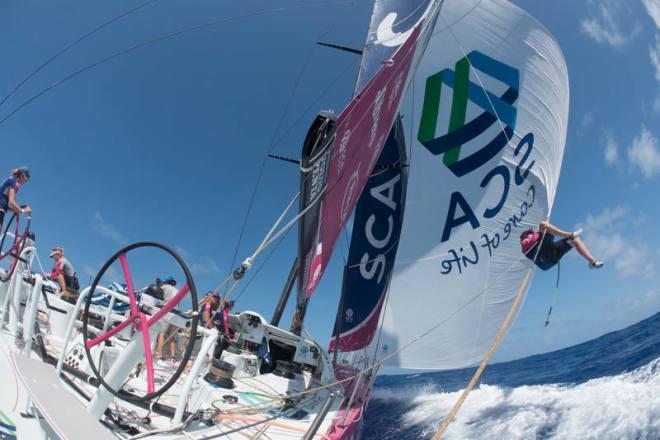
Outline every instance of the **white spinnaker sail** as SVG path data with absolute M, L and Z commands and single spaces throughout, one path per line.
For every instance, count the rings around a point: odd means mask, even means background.
M 547 218 L 554 200 L 566 138 L 569 101 L 567 70 L 562 53 L 555 40 L 541 24 L 514 5 L 504 0 L 446 0 L 425 55 L 419 66 L 401 113 L 404 118 L 412 119 L 414 129 L 404 223 L 378 350 L 379 359 L 397 352 L 386 364 L 405 368 L 448 369 L 470 365 L 481 359 L 504 320 L 532 263 L 521 254 L 519 237 L 521 232 Z M 399 352 L 403 346 L 433 328 L 431 332 Z

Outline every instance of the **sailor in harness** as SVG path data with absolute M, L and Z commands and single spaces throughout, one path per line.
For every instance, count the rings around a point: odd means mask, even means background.
M 558 228 L 547 221 L 544 221 L 539 224 L 538 232 L 532 228 L 523 232 L 520 237 L 522 252 L 540 268 L 545 271 L 556 265 L 565 254 L 573 248 L 576 248 L 577 252 L 588 261 L 590 268 L 595 269 L 601 268 L 604 263 L 594 258 L 585 244 L 579 237 L 582 232 L 581 228 L 574 232 L 567 232 Z M 561 238 L 556 241 L 556 237 Z
M 31 208 L 27 205 L 20 206 L 16 201 L 16 195 L 19 190 L 20 186 L 24 185 L 30 180 L 30 170 L 26 167 L 19 167 L 12 170 L 10 177 L 5 180 L 0 186 L 0 230 L 4 221 L 5 214 L 10 210 L 18 214 L 31 214 Z

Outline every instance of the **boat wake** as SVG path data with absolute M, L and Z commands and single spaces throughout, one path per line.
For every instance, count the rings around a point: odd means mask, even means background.
M 510 439 L 548 438 L 567 439 L 585 438 L 648 439 L 660 438 L 660 357 L 634 371 L 615 376 L 593 379 L 578 385 L 564 384 L 524 386 L 511 388 L 485 384 L 474 390 L 445 435 L 447 439 L 505 438 Z M 372 404 L 390 406 L 406 405 L 410 407 L 401 415 L 397 428 L 391 426 L 387 434 L 388 438 L 429 438 L 460 395 L 461 391 L 445 392 L 428 385 L 402 394 L 399 390 L 375 389 Z M 373 432 L 365 432 L 364 438 L 376 438 Z
M 516 439 L 660 439 L 660 313 L 629 327 L 572 347 L 514 361 L 491 365 L 486 369 L 481 384 L 471 393 L 443 438 L 450 439 L 474 439 L 493 438 Z M 474 368 L 444 372 L 382 377 L 376 383 L 366 416 L 363 439 L 388 438 L 407 439 L 430 438 L 456 401 L 473 374 Z

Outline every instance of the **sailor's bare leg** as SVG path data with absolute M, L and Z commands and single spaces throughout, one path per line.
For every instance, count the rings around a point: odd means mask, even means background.
M 158 359 L 162 359 L 163 357 L 162 355 L 164 343 L 165 342 L 164 338 L 165 338 L 164 332 L 160 332 L 158 335 L 158 338 L 156 352 L 156 358 Z
M 176 358 L 177 347 L 176 346 L 176 335 L 175 333 L 170 335 L 170 347 L 171 357 L 172 359 Z
M 597 261 L 590 252 L 588 248 L 580 238 L 576 238 L 569 241 L 570 244 L 574 246 L 578 253 L 586 259 L 590 263 Z
M 544 221 L 539 224 L 539 232 L 543 233 L 546 232 L 552 235 L 557 236 L 563 238 L 570 238 L 573 234 L 570 232 L 564 231 L 558 228 L 547 221 Z
M 64 277 L 61 273 L 57 277 L 58 284 L 60 285 L 62 296 L 68 298 L 75 298 L 75 296 L 66 289 L 66 285 Z

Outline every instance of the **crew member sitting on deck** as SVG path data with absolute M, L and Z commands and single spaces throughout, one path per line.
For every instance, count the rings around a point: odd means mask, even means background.
M 19 206 L 15 198 L 20 186 L 25 185 L 30 178 L 30 170 L 26 167 L 19 167 L 12 170 L 10 177 L 5 180 L 0 186 L 0 228 L 1 230 L 4 220 L 5 214 L 10 210 L 18 214 L 31 214 L 31 208 L 27 205 Z
M 521 234 L 521 242 L 522 252 L 540 268 L 545 271 L 555 266 L 566 253 L 575 247 L 579 254 L 587 260 L 590 268 L 595 269 L 601 268 L 604 263 L 594 258 L 584 243 L 579 237 L 582 232 L 581 228 L 574 232 L 567 232 L 558 228 L 547 221 L 542 221 L 537 232 L 532 229 L 527 230 Z M 560 237 L 561 239 L 555 241 L 555 237 Z
M 78 296 L 80 286 L 75 270 L 70 262 L 63 256 L 64 250 L 62 247 L 54 247 L 50 253 L 49 256 L 55 260 L 55 264 L 52 269 L 51 274 L 49 274 L 49 278 L 57 281 L 60 287 L 62 295 L 62 299 L 68 302 L 75 304 Z
M 177 348 L 176 339 L 176 335 L 178 331 L 178 327 L 168 323 L 164 332 L 160 332 L 158 336 L 157 346 L 155 355 L 160 362 L 165 361 L 165 357 L 163 355 L 164 344 L 169 341 L 170 359 L 172 363 L 176 361 Z M 173 276 L 167 276 L 162 280 L 162 284 L 160 286 L 163 292 L 163 300 L 167 302 L 176 296 L 179 290 L 175 287 L 177 283 Z

